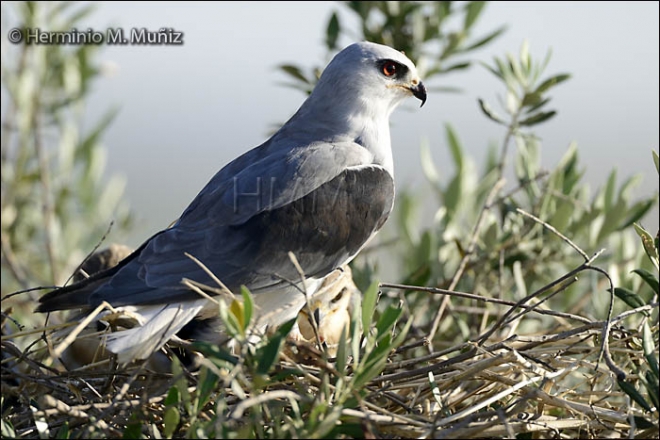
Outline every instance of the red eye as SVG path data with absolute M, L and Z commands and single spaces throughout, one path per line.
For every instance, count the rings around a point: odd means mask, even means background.
M 383 74 L 388 77 L 390 77 L 394 76 L 398 72 L 398 68 L 397 64 L 391 61 L 387 61 L 389 62 L 384 63 L 382 69 Z

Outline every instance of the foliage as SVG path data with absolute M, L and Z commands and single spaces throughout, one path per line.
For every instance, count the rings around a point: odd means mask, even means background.
M 6 293 L 19 287 L 62 284 L 84 257 L 100 241 L 113 219 L 117 230 L 125 230 L 131 222 L 126 203 L 122 201 L 123 183 L 118 177 L 104 178 L 106 154 L 101 145 L 102 136 L 118 112 L 112 108 L 98 121 L 86 129 L 90 122 L 85 120 L 85 101 L 93 85 L 101 75 L 101 69 L 95 60 L 98 45 L 41 45 L 27 44 L 7 45 L 7 40 L 3 39 L 2 85 L 3 91 L 2 159 L 2 292 Z M 93 11 L 95 5 L 78 5 L 70 2 L 52 3 L 21 2 L 11 6 L 3 6 L 3 14 L 15 12 L 18 29 L 37 28 L 59 31 L 74 28 Z
M 645 301 L 643 297 L 624 287 L 616 287 L 613 293 L 633 310 L 640 310 L 642 318 L 637 325 L 637 329 L 642 338 L 631 338 L 630 347 L 635 353 L 643 352 L 643 358 L 636 361 L 629 359 L 629 367 L 637 380 L 626 380 L 618 377 L 617 384 L 637 404 L 650 413 L 655 413 L 656 420 L 660 414 L 659 389 L 660 378 L 658 358 L 658 344 L 657 311 L 654 322 L 648 306 L 655 302 L 655 309 L 657 309 L 658 295 L 660 291 L 659 286 L 658 274 L 660 263 L 660 232 L 653 238 L 651 234 L 635 222 L 634 228 L 640 238 L 643 249 L 654 270 L 655 274 L 644 268 L 639 268 L 632 270 L 655 294 L 651 301 Z M 658 153 L 653 151 L 654 160 L 658 173 Z M 650 322 L 655 323 L 655 337 L 654 337 Z M 655 422 L 656 428 L 659 423 Z
M 340 49 L 339 39 L 344 35 L 355 41 L 364 40 L 387 45 L 402 51 L 415 63 L 421 76 L 427 84 L 433 77 L 456 71 L 467 69 L 472 63 L 467 57 L 474 51 L 485 46 L 504 32 L 505 26 L 478 37 L 472 37 L 474 26 L 483 12 L 486 2 L 477 1 L 463 2 L 442 1 L 436 2 L 390 1 L 385 2 L 367 1 L 354 2 L 338 2 L 344 9 L 356 16 L 360 24 L 359 35 L 355 35 L 341 23 L 340 16 L 336 11 L 331 14 L 326 27 L 325 45 L 328 59 Z M 323 71 L 320 67 L 305 68 L 292 64 L 283 64 L 279 68 L 294 81 L 288 85 L 309 94 Z M 456 91 L 457 88 L 430 86 L 429 91 Z
M 637 266 L 648 267 L 640 251 L 630 246 L 633 234 L 631 226 L 645 215 L 657 201 L 657 195 L 632 202 L 631 189 L 638 180 L 637 176 L 630 178 L 617 189 L 616 172 L 612 170 L 606 186 L 590 198 L 587 186 L 582 181 L 583 172 L 579 167 L 577 146 L 572 144 L 555 168 L 548 171 L 540 169 L 540 142 L 530 130 L 553 117 L 557 111 L 547 108 L 552 88 L 571 77 L 565 73 L 543 78 L 543 72 L 550 58 L 548 54 L 541 63 L 535 62 L 524 43 L 518 58 L 509 55 L 486 66 L 504 86 L 503 115 L 484 100 L 479 100 L 479 108 L 491 120 L 507 128 L 499 153 L 490 149 L 483 171 L 478 173 L 469 157 L 465 157 L 459 136 L 450 125 L 446 126 L 447 140 L 456 173 L 446 182 L 440 179 L 441 172 L 434 165 L 428 145 L 422 144 L 422 166 L 438 203 L 432 227 L 421 230 L 414 220 L 416 206 L 423 202 L 406 193 L 400 198 L 396 218 L 397 241 L 395 247 L 405 284 L 432 286 L 486 295 L 519 299 L 546 286 L 581 264 L 585 254 L 593 254 L 605 247 L 609 252 L 598 260 L 607 263 L 609 273 L 616 283 L 639 292 L 645 303 L 651 300 L 653 292 L 636 280 L 622 280 L 620 274 Z M 592 293 L 606 290 L 607 280 L 590 271 L 588 283 L 568 283 L 559 290 L 552 290 L 548 304 L 554 309 L 570 309 L 572 304 L 589 301 L 594 318 L 606 315 L 609 305 L 606 295 Z M 475 324 L 469 314 L 443 314 L 448 300 L 443 298 L 438 315 L 416 315 L 416 324 L 422 327 L 431 325 L 431 334 L 441 331 L 445 341 L 465 338 L 465 330 Z M 411 293 L 406 296 L 412 309 L 438 310 L 437 300 L 423 293 Z M 513 157 L 513 185 L 506 186 L 508 149 L 511 143 L 516 147 Z

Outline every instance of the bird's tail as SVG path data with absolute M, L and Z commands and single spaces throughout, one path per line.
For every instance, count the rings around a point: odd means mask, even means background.
M 116 265 L 92 274 L 90 277 L 74 283 L 70 285 L 59 288 L 49 292 L 40 298 L 40 303 L 35 312 L 49 312 L 61 310 L 91 307 L 90 301 L 90 297 L 93 292 L 102 285 L 109 281 L 117 272 L 135 257 L 144 245 L 137 250 L 122 260 Z
M 117 354 L 119 363 L 123 365 L 132 361 L 146 359 L 159 350 L 187 324 L 200 313 L 205 306 L 209 306 L 209 300 L 203 299 L 192 301 L 188 301 L 176 304 L 144 306 L 138 308 L 136 312 L 141 316 L 142 325 L 137 327 L 109 334 L 106 338 L 106 344 L 109 351 Z
M 109 277 L 106 277 L 93 280 L 89 279 L 60 288 L 54 290 L 46 294 L 39 299 L 40 303 L 35 310 L 42 313 L 63 310 L 89 307 L 89 303 L 90 295 L 101 285 L 108 281 Z

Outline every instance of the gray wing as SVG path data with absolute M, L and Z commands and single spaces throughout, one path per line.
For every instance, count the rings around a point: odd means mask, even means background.
M 268 152 L 267 146 L 260 147 L 239 158 L 220 171 L 199 194 L 172 228 L 155 235 L 106 283 L 92 293 L 89 301 L 92 306 L 105 300 L 114 305 L 164 303 L 198 298 L 197 294 L 182 287 L 181 280 L 187 278 L 213 285 L 209 276 L 195 263 L 186 256 L 186 252 L 198 258 L 226 285 L 234 291 L 244 284 L 254 293 L 296 280 L 300 277 L 287 256 L 289 251 L 294 253 L 307 276 L 322 277 L 352 257 L 384 222 L 391 210 L 394 194 L 394 184 L 391 175 L 381 167 L 370 164 L 370 153 L 353 142 L 340 143 L 321 143 L 285 151 Z

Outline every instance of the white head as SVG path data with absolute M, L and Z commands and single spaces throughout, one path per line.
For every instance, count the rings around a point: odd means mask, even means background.
M 337 54 L 325 69 L 312 95 L 319 95 L 331 100 L 335 98 L 342 101 L 341 105 L 349 107 L 363 107 L 385 109 L 387 117 L 404 98 L 414 96 L 421 100 L 423 105 L 426 99 L 426 90 L 420 79 L 415 66 L 404 54 L 387 46 L 368 42 L 361 42 L 350 45 Z
M 360 42 L 348 46 L 335 56 L 325 69 L 312 93 L 299 110 L 283 128 L 279 134 L 288 135 L 304 133 L 307 138 L 311 135 L 322 141 L 349 140 L 358 143 L 373 154 L 373 163 L 382 165 L 392 172 L 393 168 L 389 126 L 389 116 L 397 105 L 406 98 L 414 96 L 421 100 L 423 105 L 426 99 L 426 90 L 420 79 L 414 64 L 402 53 L 387 46 L 368 42 Z

